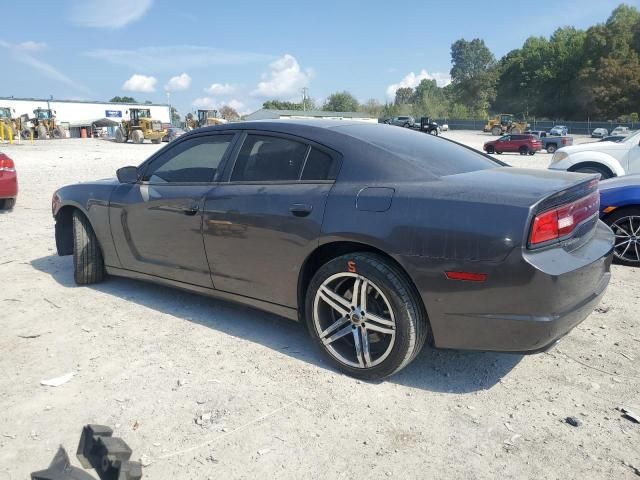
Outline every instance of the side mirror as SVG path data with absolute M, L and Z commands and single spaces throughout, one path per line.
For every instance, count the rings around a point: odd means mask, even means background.
M 130 184 L 138 182 L 138 172 L 137 167 L 133 166 L 125 166 L 127 167 L 122 167 L 117 170 L 116 174 L 118 179 L 120 183 L 128 183 Z

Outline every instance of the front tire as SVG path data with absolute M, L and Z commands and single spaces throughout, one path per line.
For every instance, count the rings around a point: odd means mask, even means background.
M 634 233 L 640 231 L 640 208 L 635 207 L 623 208 L 612 213 L 604 218 L 604 222 L 611 228 L 615 236 L 614 255 L 614 262 L 628 266 L 636 267 L 640 266 L 640 239 Z
M 101 282 L 104 278 L 105 274 L 105 268 L 102 253 L 96 235 L 87 218 L 81 212 L 77 211 L 73 213 L 73 225 L 74 247 L 73 253 L 74 265 L 74 279 L 77 284 L 84 285 Z
M 367 380 L 376 380 L 392 375 L 412 361 L 424 345 L 429 333 L 427 317 L 417 293 L 401 271 L 384 257 L 369 253 L 354 253 L 335 258 L 322 266 L 311 280 L 306 296 L 306 323 L 313 340 L 330 363 L 348 375 Z
M 496 126 L 494 126 L 491 131 L 492 135 L 497 136 L 501 135 L 502 134 L 502 130 L 500 127 Z
M 613 177 L 613 175 L 606 167 L 602 167 L 598 165 L 585 165 L 570 170 L 570 171 L 582 173 L 595 173 L 600 174 L 600 180 L 604 180 Z
M 40 125 L 40 126 L 37 127 L 37 131 L 38 139 L 41 140 L 46 140 L 47 138 L 47 130 L 45 126 Z
M 140 130 L 133 130 L 131 134 L 131 138 L 133 142 L 134 143 L 138 144 L 142 144 L 144 141 L 144 136 L 142 131 Z
M 520 155 L 526 155 L 530 152 L 529 151 L 528 147 L 524 146 L 521 146 L 519 150 Z
M 14 198 L 7 198 L 5 199 L 0 199 L 0 211 L 9 211 L 13 209 L 17 200 Z
M 495 150 L 493 146 L 491 146 L 487 147 L 487 151 L 486 149 L 487 154 L 494 154 L 495 152 Z
M 554 144 L 548 144 L 546 148 L 547 152 L 547 153 L 552 154 L 556 152 L 557 148 L 558 147 Z

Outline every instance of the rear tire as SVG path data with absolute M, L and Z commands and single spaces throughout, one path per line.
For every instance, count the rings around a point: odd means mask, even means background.
M 547 153 L 552 154 L 557 150 L 557 146 L 554 144 L 548 144 L 546 148 Z
M 486 150 L 488 154 L 494 154 L 495 152 L 495 151 L 494 147 L 490 146 L 486 148 L 488 149 Z
M 8 211 L 13 209 L 17 200 L 14 198 L 8 198 L 6 199 L 0 199 L 0 211 Z
M 162 142 L 162 138 L 157 138 L 159 139 L 153 139 L 150 141 L 154 144 L 160 144 Z
M 492 135 L 497 136 L 501 135 L 502 134 L 502 130 L 500 127 L 494 126 L 491 130 Z
M 142 144 L 144 141 L 144 136 L 141 130 L 133 130 L 131 133 L 131 138 L 133 142 L 134 143 L 138 144 Z
M 125 143 L 127 140 L 127 138 L 122 128 L 117 128 L 115 134 L 115 141 L 118 143 Z
M 527 153 L 531 156 L 535 155 L 536 151 L 535 150 L 531 150 Z
M 86 285 L 100 282 L 104 279 L 105 273 L 104 263 L 102 253 L 96 236 L 87 218 L 79 211 L 73 212 L 73 225 L 74 247 L 73 251 L 74 269 L 74 280 L 79 285 Z
M 530 152 L 529 151 L 528 147 L 524 146 L 521 146 L 519 150 L 520 155 L 526 155 Z
M 620 264 L 628 266 L 636 267 L 640 266 L 640 240 L 634 235 L 632 230 L 638 231 L 640 227 L 640 208 L 636 207 L 618 209 L 604 218 L 604 222 L 612 229 L 615 235 L 614 258 L 614 262 Z
M 59 128 L 55 128 L 52 132 L 52 137 L 55 139 L 59 139 L 63 138 L 63 136 L 62 132 Z
M 343 372 L 354 377 L 367 380 L 381 379 L 396 373 L 412 361 L 422 348 L 429 335 L 428 321 L 419 296 L 402 271 L 386 259 L 378 255 L 361 252 L 341 256 L 327 262 L 315 273 L 306 292 L 305 321 L 313 340 L 330 363 Z M 353 290 L 360 293 L 353 307 Z

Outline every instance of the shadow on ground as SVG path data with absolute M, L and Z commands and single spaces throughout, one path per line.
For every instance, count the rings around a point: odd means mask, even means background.
M 328 369 L 333 369 L 315 348 L 302 325 L 262 311 L 228 302 L 145 282 L 109 276 L 105 282 L 87 287 L 78 287 L 73 280 L 73 265 L 71 257 L 60 257 L 51 255 L 34 260 L 30 264 L 36 269 L 50 275 L 62 286 L 68 288 L 91 288 L 152 309 L 209 327 L 229 335 L 243 338 L 281 352 L 291 357 Z M 521 359 L 522 355 L 481 352 L 468 352 L 441 350 L 425 347 L 416 359 L 406 368 L 386 381 L 424 390 L 452 393 L 467 393 L 490 388 L 511 371 Z

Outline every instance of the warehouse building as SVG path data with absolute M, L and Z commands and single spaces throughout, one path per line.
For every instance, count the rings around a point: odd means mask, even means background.
M 170 123 L 169 105 L 160 104 L 138 104 L 49 99 L 0 97 L 0 108 L 11 108 L 13 118 L 27 115 L 33 119 L 35 109 L 40 108 L 53 110 L 57 123 L 69 130 L 71 137 L 81 137 L 83 129 L 85 133 L 93 131 L 95 127 L 104 127 L 109 129 L 109 133 L 113 134 L 113 129 L 123 120 L 129 120 L 129 108 L 150 108 L 152 118 L 165 123 Z
M 282 119 L 322 119 L 343 120 L 362 121 L 366 122 L 377 123 L 378 119 L 361 112 L 340 112 L 313 110 L 306 111 L 296 110 L 287 110 L 261 109 L 246 116 L 246 120 Z

